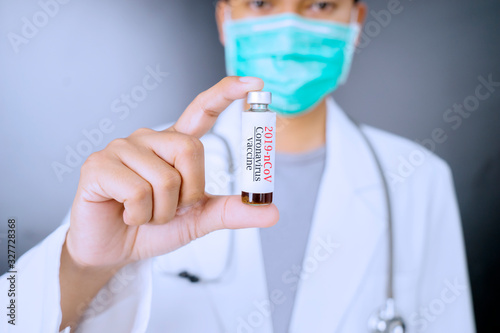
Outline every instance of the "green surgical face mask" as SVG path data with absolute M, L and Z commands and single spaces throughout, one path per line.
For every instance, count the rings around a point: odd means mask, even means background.
M 260 77 L 265 83 L 264 90 L 271 92 L 273 101 L 269 108 L 285 116 L 294 116 L 312 110 L 328 94 L 335 90 L 337 86 L 345 81 L 349 71 L 359 30 L 358 23 L 341 24 L 323 20 L 307 19 L 292 13 L 252 18 L 247 18 L 236 20 L 226 19 L 224 26 L 226 68 L 228 75 Z

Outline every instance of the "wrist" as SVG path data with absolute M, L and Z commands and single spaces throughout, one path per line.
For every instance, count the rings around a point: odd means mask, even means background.
M 91 275 L 95 276 L 97 274 L 101 275 L 103 274 L 108 275 L 112 275 L 125 266 L 130 263 L 125 260 L 110 264 L 94 264 L 88 261 L 82 260 L 80 255 L 78 255 L 76 251 L 73 250 L 72 241 L 70 236 L 70 232 L 68 232 L 64 243 L 62 248 L 61 255 L 61 265 L 63 265 L 70 269 L 76 273 L 86 275 Z

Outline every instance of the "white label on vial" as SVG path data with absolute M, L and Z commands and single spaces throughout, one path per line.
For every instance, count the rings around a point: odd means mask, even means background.
M 274 191 L 274 174 L 275 152 L 275 139 L 276 113 L 267 111 L 263 112 L 255 111 L 257 112 L 242 112 L 242 155 L 241 190 L 250 193 L 269 193 Z

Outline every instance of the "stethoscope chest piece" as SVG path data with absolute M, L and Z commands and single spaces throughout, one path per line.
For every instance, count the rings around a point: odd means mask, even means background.
M 369 320 L 369 333 L 405 333 L 406 329 L 404 321 L 400 316 L 396 314 L 393 299 L 388 299 L 385 305 L 371 316 Z

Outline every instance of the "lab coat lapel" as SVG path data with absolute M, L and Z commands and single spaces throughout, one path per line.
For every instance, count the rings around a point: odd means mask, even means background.
M 372 156 L 356 127 L 330 97 L 327 100 L 327 153 L 325 169 L 320 187 L 301 276 L 298 286 L 290 332 L 336 332 L 359 286 L 362 282 L 369 262 L 385 228 L 383 205 L 383 192 L 381 192 L 380 181 Z

